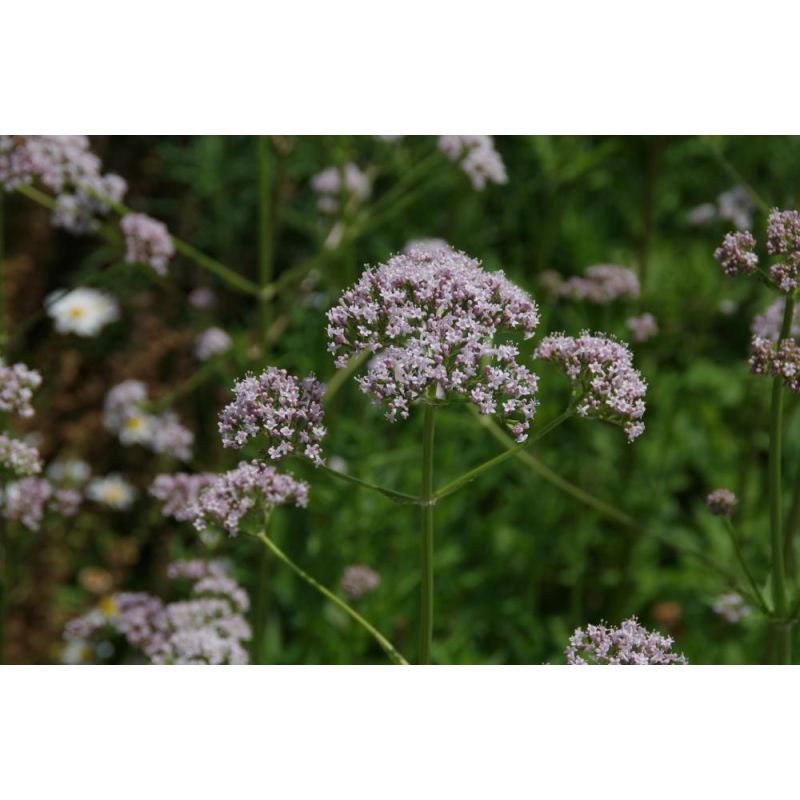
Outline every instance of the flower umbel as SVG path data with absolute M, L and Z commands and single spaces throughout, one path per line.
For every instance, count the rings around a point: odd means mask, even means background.
M 649 631 L 639 624 L 636 618 L 632 617 L 616 628 L 610 628 L 604 625 L 589 625 L 584 629 L 576 629 L 565 651 L 567 665 L 595 665 L 604 664 L 627 665 L 675 665 L 687 663 L 684 656 L 673 651 L 673 638 Z
M 606 337 L 584 331 L 579 337 L 575 338 L 560 334 L 550 335 L 541 342 L 536 351 L 536 357 L 555 363 L 562 367 L 573 383 L 573 392 L 577 397 L 577 411 L 580 416 L 608 421 L 623 428 L 631 442 L 644 432 L 645 397 L 647 386 L 640 373 L 633 366 L 631 352 L 625 344 Z
M 343 367 L 352 356 L 365 350 L 374 354 L 366 375 L 358 380 L 361 388 L 378 405 L 384 405 L 389 421 L 408 417 L 411 403 L 427 395 L 439 402 L 464 398 L 477 406 L 483 414 L 498 414 L 518 441 L 523 441 L 536 409 L 537 376 L 517 362 L 518 348 L 512 343 L 495 342 L 501 332 L 519 331 L 526 339 L 532 337 L 540 319 L 536 305 L 528 294 L 508 280 L 502 272 L 486 273 L 478 261 L 451 249 L 414 250 L 391 258 L 387 263 L 368 269 L 354 286 L 344 292 L 336 306 L 328 312 L 328 349 L 334 354 L 337 366 Z

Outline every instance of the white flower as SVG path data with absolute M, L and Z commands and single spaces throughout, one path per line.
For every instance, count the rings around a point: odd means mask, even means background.
M 121 424 L 119 431 L 119 438 L 122 443 L 126 445 L 133 444 L 151 444 L 157 427 L 157 421 L 155 416 L 143 412 L 132 407 L 125 419 Z
M 136 496 L 136 489 L 115 472 L 102 478 L 96 478 L 89 483 L 87 490 L 88 497 L 95 501 L 106 505 L 113 509 L 124 510 L 131 506 Z
M 79 288 L 69 292 L 61 290 L 50 295 L 47 299 L 47 312 L 54 321 L 56 330 L 60 333 L 74 333 L 81 337 L 95 337 L 105 325 L 117 319 L 119 314 L 116 302 L 111 296 L 92 288 Z
M 199 334 L 195 341 L 194 353 L 197 359 L 204 361 L 216 356 L 224 353 L 229 350 L 232 344 L 232 339 L 225 331 L 217 327 L 212 327 Z
M 58 483 L 82 484 L 89 479 L 91 472 L 90 466 L 85 460 L 74 459 L 58 460 L 53 462 L 47 467 L 46 474 L 53 482 Z

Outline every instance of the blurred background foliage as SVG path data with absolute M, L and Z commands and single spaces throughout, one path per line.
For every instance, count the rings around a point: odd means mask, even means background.
M 766 575 L 768 536 L 765 498 L 768 382 L 747 373 L 750 321 L 770 300 L 756 283 L 726 281 L 711 255 L 730 224 L 690 225 L 689 210 L 744 182 L 769 206 L 798 207 L 800 144 L 796 138 L 496 137 L 510 181 L 476 193 L 463 173 L 437 152 L 434 137 L 407 137 L 391 144 L 372 137 L 269 137 L 272 275 L 286 284 L 269 306 L 265 347 L 256 303 L 179 256 L 165 279 L 122 262 L 119 243 L 69 235 L 50 226 L 49 213 L 18 194 L 5 198 L 6 268 L 12 359 L 22 359 L 45 376 L 31 428 L 41 432 L 45 458 L 75 456 L 89 460 L 95 474 L 120 471 L 141 490 L 131 512 L 87 507 L 75 520 L 55 521 L 28 537 L 8 629 L 7 658 L 19 663 L 59 661 L 64 623 L 116 589 L 167 592 L 164 567 L 173 558 L 201 554 L 205 546 L 188 526 L 164 518 L 146 490 L 155 474 L 181 468 L 140 448 L 124 447 L 102 427 L 102 402 L 109 387 L 128 377 L 145 380 L 154 398 L 179 390 L 199 370 L 191 351 L 195 335 L 213 323 L 232 333 L 235 350 L 212 364 L 174 406 L 198 437 L 191 470 L 222 470 L 237 464 L 241 454 L 221 449 L 215 419 L 237 377 L 270 364 L 329 380 L 335 371 L 325 345 L 325 312 L 365 265 L 384 260 L 414 238 L 439 237 L 505 273 L 535 296 L 543 311 L 542 331 L 599 329 L 627 339 L 626 318 L 648 310 L 658 319 L 660 333 L 632 349 L 649 385 L 646 434 L 630 446 L 619 429 L 574 419 L 530 450 L 548 470 L 617 508 L 617 516 L 597 512 L 519 460 L 509 460 L 437 506 L 435 662 L 443 663 L 562 663 L 566 639 L 577 625 L 638 615 L 644 624 L 671 633 L 692 663 L 751 663 L 765 659 L 766 638 L 756 618 L 732 626 L 711 611 L 712 602 L 729 584 L 704 559 L 735 568 L 725 530 L 703 507 L 705 493 L 724 485 L 739 494 L 738 523 L 759 576 Z M 130 184 L 127 205 L 165 221 L 173 233 L 254 281 L 259 281 L 257 137 L 194 137 L 92 137 L 94 151 Z M 411 657 L 416 649 L 418 530 L 416 512 L 299 466 L 294 469 L 313 483 L 309 508 L 276 513 L 276 537 L 296 561 L 325 584 L 335 588 L 347 564 L 368 564 L 382 575 L 379 588 L 356 603 L 359 610 Z M 216 544 L 253 597 L 260 635 L 253 658 L 260 663 L 385 663 L 374 641 L 245 536 Z M 328 408 L 326 450 L 359 476 L 413 492 L 420 482 L 420 418 L 390 425 L 349 380 Z M 324 247 L 331 223 L 319 214 L 309 178 L 326 166 L 353 161 L 375 177 L 362 233 L 336 249 Z M 56 335 L 41 308 L 49 291 L 88 282 L 113 292 L 123 308 L 122 319 L 93 340 Z M 594 263 L 614 263 L 634 268 L 642 283 L 641 299 L 601 307 L 551 299 L 539 278 L 546 269 L 572 276 Z M 439 483 L 490 457 L 502 447 L 463 406 L 438 415 L 436 469 Z M 558 415 L 568 394 L 566 380 L 548 365 L 540 365 L 540 421 Z M 793 398 L 788 401 L 786 505 L 800 477 L 800 423 Z M 186 298 L 199 285 L 213 287 L 219 301 L 211 311 L 197 311 Z M 397 183 L 423 162 L 431 164 L 412 190 L 389 202 Z M 131 657 L 118 646 L 105 660 L 124 661 Z M 763 230 L 764 210 L 755 209 L 754 231 Z

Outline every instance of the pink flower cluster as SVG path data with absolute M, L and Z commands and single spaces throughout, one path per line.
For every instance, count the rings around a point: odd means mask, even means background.
M 440 150 L 450 161 L 459 162 L 462 169 L 468 176 L 475 190 L 482 191 L 488 183 L 503 184 L 507 183 L 508 177 L 504 163 L 500 155 L 495 148 L 492 137 L 484 135 L 474 135 L 472 136 L 440 136 L 438 144 Z
M 228 351 L 232 345 L 232 340 L 228 333 L 218 327 L 211 327 L 199 334 L 195 341 L 194 350 L 195 355 L 198 360 L 205 361 L 222 354 Z
M 279 473 L 267 464 L 255 462 L 240 462 L 237 468 L 216 476 L 204 487 L 198 489 L 195 499 L 181 510 L 181 515 L 192 522 L 197 530 L 203 531 L 210 525 L 223 527 L 232 535 L 236 534 L 242 519 L 251 509 L 261 506 L 267 511 L 276 506 L 292 503 L 305 508 L 308 498 L 308 484 L 294 479 L 291 475 Z
M 341 199 L 343 195 L 348 199 L 353 198 L 356 202 L 368 198 L 371 190 L 369 178 L 355 163 L 348 163 L 341 167 L 333 166 L 327 168 L 313 177 L 311 182 L 312 188 L 318 195 L 317 203 L 319 210 L 323 213 L 332 215 L 338 213 Z
M 16 475 L 21 476 L 29 476 L 40 472 L 42 467 L 41 459 L 37 449 L 5 434 L 0 431 L 0 468 L 8 469 Z
M 164 503 L 162 513 L 166 516 L 170 516 L 180 521 L 190 521 L 192 517 L 192 507 L 197 502 L 200 492 L 210 486 L 218 476 L 214 473 L 207 472 L 192 474 L 177 472 L 179 473 L 157 475 L 149 489 L 150 494 Z
M 751 370 L 754 374 L 781 378 L 786 386 L 795 393 L 800 393 L 800 348 L 794 339 L 785 339 L 776 347 L 773 341 L 755 336 L 751 342 L 751 354 L 749 362 Z
M 243 643 L 252 638 L 251 630 L 243 615 L 249 609 L 249 599 L 246 593 L 228 574 L 221 562 L 190 561 L 171 564 L 168 573 L 171 579 L 185 578 L 193 582 L 190 599 L 165 604 L 161 599 L 144 593 L 121 593 L 113 597 L 114 613 L 108 614 L 95 610 L 69 623 L 65 630 L 65 637 L 72 641 L 86 639 L 109 627 L 116 630 L 126 638 L 130 645 L 139 650 L 153 664 L 248 664 L 248 655 Z
M 622 622 L 619 627 L 611 628 L 604 625 L 589 625 L 584 629 L 576 629 L 565 651 L 567 665 L 681 665 L 687 663 L 684 656 L 673 651 L 673 638 L 649 631 L 639 624 L 637 618 L 633 617 Z
M 731 517 L 738 502 L 736 495 L 728 489 L 723 488 L 719 488 L 710 493 L 705 500 L 705 504 L 711 513 L 718 516 Z
M 658 325 L 654 316 L 648 312 L 627 319 L 625 324 L 630 331 L 634 341 L 641 342 L 647 341 L 658 333 Z
M 644 432 L 645 397 L 647 386 L 640 373 L 633 366 L 631 353 L 626 344 L 584 331 L 577 339 L 561 334 L 550 335 L 541 342 L 535 353 L 536 357 L 559 364 L 573 383 L 573 394 L 577 396 L 577 411 L 580 416 L 608 421 L 622 427 L 627 435 L 628 441 L 632 441 Z
M 341 368 L 355 354 L 366 351 L 374 354 L 366 375 L 358 380 L 363 392 L 371 396 L 376 405 L 385 405 L 387 419 L 407 418 L 410 404 L 428 394 L 440 402 L 463 397 L 477 406 L 483 414 L 498 414 L 518 441 L 523 441 L 536 409 L 537 377 L 517 361 L 518 349 L 513 343 L 494 343 L 499 332 L 520 331 L 526 339 L 532 337 L 539 322 L 537 306 L 527 293 L 509 281 L 502 272 L 486 273 L 478 261 L 452 249 L 414 250 L 391 258 L 387 263 L 365 271 L 357 283 L 343 293 L 337 305 L 328 312 L 328 348 Z
M 376 571 L 365 565 L 350 565 L 345 570 L 340 583 L 341 588 L 343 593 L 350 598 L 355 600 L 375 590 L 380 583 L 380 576 Z
M 251 439 L 263 433 L 267 441 L 269 458 L 276 461 L 293 453 L 302 454 L 319 466 L 323 463 L 321 443 L 326 431 L 322 403 L 325 387 L 312 374 L 301 381 L 281 368 L 269 367 L 258 376 L 249 375 L 235 383 L 233 390 L 234 399 L 219 415 L 219 430 L 224 446 L 238 449 Z
M 716 598 L 712 606 L 713 612 L 724 619 L 731 624 L 736 624 L 750 614 L 751 609 L 739 594 L 733 592 L 723 594 Z
M 7 367 L 0 358 L 0 411 L 28 418 L 34 416 L 34 410 L 31 403 L 34 391 L 41 385 L 41 375 L 20 362 Z
M 168 263 L 175 254 L 175 248 L 171 237 L 167 228 L 163 223 L 144 214 L 136 213 L 124 215 L 120 221 L 120 228 L 125 238 L 126 252 L 125 260 L 129 263 L 137 263 L 149 265 L 159 275 L 166 275 Z
M 47 511 L 65 517 L 74 516 L 77 512 L 82 498 L 79 492 L 71 489 L 55 488 L 47 479 L 35 477 L 28 477 L 8 483 L 0 493 L 0 510 L 7 520 L 19 523 L 30 530 L 38 531 Z
M 53 221 L 58 226 L 79 234 L 89 232 L 97 227 L 96 216 L 109 212 L 109 202 L 116 203 L 121 201 L 127 190 L 126 181 L 117 175 L 103 174 L 101 160 L 90 151 L 88 136 L 0 136 L 0 184 L 8 190 L 37 179 L 48 189 L 57 195 Z
M 755 239 L 749 231 L 727 233 L 724 239 L 722 245 L 715 250 L 714 257 L 719 263 L 725 275 L 732 277 L 742 274 L 752 274 L 758 266 L 758 256 L 754 253 Z
M 598 304 L 606 304 L 617 300 L 629 298 L 638 298 L 640 293 L 640 284 L 637 276 L 633 271 L 625 267 L 607 264 L 589 266 L 585 271 L 583 276 L 574 276 L 554 286 L 555 293 L 561 297 Z
M 756 316 L 753 320 L 751 330 L 754 336 L 774 342 L 778 342 L 782 325 L 786 299 L 778 298 L 761 314 Z M 800 336 L 800 306 L 794 310 L 789 336 L 794 339 Z

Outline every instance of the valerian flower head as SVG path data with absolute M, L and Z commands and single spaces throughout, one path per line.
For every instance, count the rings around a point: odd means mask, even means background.
M 722 245 L 715 250 L 714 257 L 719 263 L 725 275 L 731 277 L 743 274 L 752 274 L 758 266 L 758 257 L 754 251 L 755 245 L 755 239 L 749 231 L 729 232 L 724 238 Z
M 640 284 L 637 276 L 631 269 L 621 266 L 606 264 L 599 264 L 588 267 L 585 271 L 583 276 L 574 276 L 562 282 L 557 289 L 557 294 L 562 297 L 598 304 L 606 304 L 617 300 L 629 298 L 638 298 L 640 293 Z
M 148 265 L 157 273 L 162 276 L 166 274 L 169 262 L 175 253 L 175 248 L 167 227 L 163 223 L 144 214 L 126 214 L 120 221 L 120 228 L 125 238 L 126 251 L 125 260 L 129 263 L 136 263 Z
M 294 453 L 304 455 L 317 465 L 323 464 L 321 443 L 326 431 L 322 403 L 325 387 L 311 374 L 302 381 L 280 368 L 269 367 L 258 376 L 248 375 L 233 386 L 234 399 L 219 415 L 219 430 L 224 446 L 239 449 L 249 440 L 262 434 L 267 442 L 269 458 L 275 461 Z
M 728 489 L 720 488 L 708 494 L 705 500 L 705 504 L 711 513 L 717 516 L 731 517 L 738 502 L 736 495 Z
M 736 624 L 751 613 L 751 609 L 739 594 L 731 592 L 723 594 L 716 598 L 712 606 L 713 612 L 721 617 L 731 624 Z
M 464 398 L 478 407 L 482 414 L 496 414 L 503 420 L 518 441 L 523 441 L 536 409 L 537 377 L 517 361 L 518 350 L 515 344 L 495 342 L 501 332 L 519 331 L 526 339 L 532 337 L 539 322 L 538 308 L 530 296 L 499 272 L 485 272 L 478 261 L 452 249 L 415 251 L 393 257 L 385 264 L 366 270 L 359 281 L 342 295 L 337 305 L 328 312 L 328 348 L 341 368 L 351 356 L 364 351 L 374 353 L 366 375 L 358 380 L 363 391 L 384 408 L 389 421 L 408 417 L 411 403 L 426 396 L 440 402 Z
M 647 386 L 640 373 L 633 366 L 631 353 L 626 344 L 609 338 L 584 331 L 577 339 L 561 334 L 550 335 L 541 342 L 535 353 L 536 357 L 552 362 L 562 367 L 573 383 L 573 394 L 577 396 L 577 411 L 580 416 L 607 421 L 622 427 L 631 442 L 644 432 L 645 397 Z
M 584 629 L 576 629 L 565 651 L 567 665 L 597 665 L 602 664 L 625 665 L 678 665 L 687 663 L 684 656 L 673 651 L 673 638 L 649 631 L 639 624 L 636 617 L 623 621 L 618 628 L 610 628 L 605 625 L 589 625 Z
M 252 509 L 262 505 L 267 512 L 274 507 L 291 503 L 297 506 L 306 507 L 308 498 L 308 485 L 288 474 L 281 473 L 266 464 L 255 462 L 240 462 L 237 468 L 216 476 L 206 486 L 199 489 L 195 499 L 187 504 L 181 512 L 184 517 L 192 521 L 197 530 L 204 531 L 209 525 L 222 526 L 232 535 L 237 533 L 241 519 Z
M 232 340 L 228 333 L 218 327 L 212 327 L 207 329 L 197 336 L 194 345 L 194 352 L 195 356 L 198 360 L 205 361 L 222 354 L 228 351 L 232 345 Z
M 752 216 L 755 206 L 747 191 L 744 187 L 738 185 L 720 194 L 717 199 L 719 218 L 730 222 L 739 230 L 748 229 L 752 223 Z
M 29 369 L 25 364 L 19 363 L 9 366 L 0 358 L 0 412 L 18 415 L 25 418 L 33 417 L 34 411 L 31 402 L 35 391 L 40 385 L 42 380 L 40 374 L 34 370 Z
M 52 293 L 47 299 L 47 313 L 54 320 L 56 332 L 64 334 L 72 333 L 82 337 L 94 337 L 107 325 L 119 318 L 119 309 L 113 297 L 101 291 L 89 287 L 85 287 L 66 292 L 62 290 Z
M 441 136 L 438 143 L 439 149 L 449 160 L 459 162 L 462 169 L 468 176 L 475 190 L 482 191 L 488 183 L 503 184 L 507 183 L 508 177 L 504 163 L 500 155 L 495 148 L 492 137 L 485 135 L 476 135 L 472 136 Z
M 339 210 L 339 201 L 343 195 L 358 202 L 368 198 L 371 190 L 369 178 L 355 163 L 347 163 L 342 167 L 332 166 L 327 168 L 313 177 L 311 182 L 312 188 L 318 195 L 318 209 L 325 214 L 336 214 Z
M 365 595 L 375 590 L 380 583 L 380 575 L 374 570 L 368 566 L 355 564 L 346 567 L 340 582 L 342 592 L 351 599 L 359 599 Z
M 118 593 L 103 605 L 72 621 L 65 627 L 65 638 L 69 641 L 84 641 L 106 629 L 117 630 L 153 664 L 243 664 L 248 662 L 248 655 L 243 643 L 251 638 L 251 630 L 243 616 L 249 607 L 249 596 L 228 573 L 221 561 L 206 562 L 174 562 L 167 571 L 171 579 L 189 579 L 193 584 L 190 599 L 165 604 L 160 598 L 144 593 Z
M 0 469 L 4 468 L 10 470 L 14 475 L 22 477 L 36 474 L 41 471 L 42 464 L 38 449 L 0 432 Z
M 800 393 L 800 348 L 794 339 L 785 339 L 776 347 L 773 341 L 755 336 L 751 341 L 751 354 L 749 362 L 751 370 L 754 374 L 781 378 L 787 388 L 796 393 Z
M 5 518 L 14 522 L 18 522 L 31 531 L 39 530 L 46 511 L 65 517 L 70 517 L 76 515 L 82 496 L 76 491 L 69 489 L 55 489 L 47 479 L 36 477 L 26 477 L 19 480 L 8 483 L 0 493 L 0 510 Z
M 163 516 L 170 516 L 180 521 L 191 521 L 191 505 L 196 502 L 201 491 L 209 486 L 217 479 L 218 474 L 207 472 L 192 474 L 177 472 L 179 473 L 157 475 L 150 487 L 149 493 L 164 503 L 162 510 Z
M 638 342 L 645 342 L 657 334 L 659 329 L 655 317 L 649 312 L 644 313 L 627 319 L 625 324 L 630 331 L 633 339 Z

